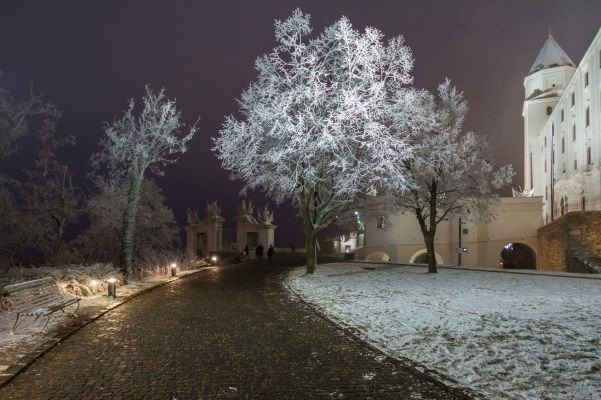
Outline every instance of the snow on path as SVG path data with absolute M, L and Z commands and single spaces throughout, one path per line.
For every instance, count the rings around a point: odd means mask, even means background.
M 364 264 L 321 264 L 313 276 L 304 276 L 304 269 L 291 271 L 287 281 L 290 288 L 335 320 L 355 328 L 369 341 L 393 356 L 406 357 L 432 368 L 489 397 L 508 399 L 601 399 L 601 280 L 597 280 L 446 269 L 439 269 L 439 274 L 428 274 L 421 267 L 378 267 L 374 270 L 363 270 Z

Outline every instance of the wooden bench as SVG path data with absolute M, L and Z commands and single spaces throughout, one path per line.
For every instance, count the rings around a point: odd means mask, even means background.
M 46 323 L 42 329 L 46 328 L 50 319 L 50 315 L 59 310 L 63 312 L 66 307 L 77 304 L 77 308 L 74 313 L 78 311 L 80 298 L 72 297 L 63 298 L 60 293 L 57 283 L 52 277 L 44 278 L 11 285 L 4 287 L 2 294 L 2 304 L 11 312 L 16 312 L 17 316 L 16 320 L 11 331 L 11 335 L 20 324 L 19 319 L 24 316 L 34 316 L 36 321 L 41 317 L 47 317 Z

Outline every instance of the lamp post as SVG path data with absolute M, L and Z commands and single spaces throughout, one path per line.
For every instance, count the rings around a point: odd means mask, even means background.
M 176 263 L 172 263 L 171 266 L 171 276 L 175 277 L 177 274 L 177 265 Z
M 114 278 L 110 278 L 107 280 L 108 286 L 108 297 L 111 298 L 115 299 L 116 297 L 116 286 L 117 280 Z

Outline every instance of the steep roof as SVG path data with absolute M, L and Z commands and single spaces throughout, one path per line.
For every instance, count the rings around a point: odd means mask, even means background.
M 539 70 L 552 67 L 569 65 L 575 67 L 575 65 L 571 59 L 550 34 L 547 39 L 537 57 L 528 74 L 531 74 Z

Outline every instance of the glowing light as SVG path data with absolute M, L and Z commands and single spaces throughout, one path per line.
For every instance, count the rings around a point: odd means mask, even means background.
M 106 281 L 109 283 L 113 284 L 117 282 L 117 279 L 113 278 L 110 278 Z
M 93 279 L 91 281 L 90 279 L 90 283 L 89 281 L 90 286 L 94 287 L 98 286 L 99 282 L 97 280 Z

